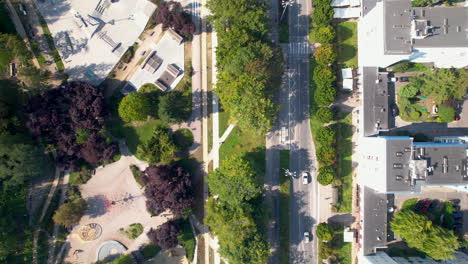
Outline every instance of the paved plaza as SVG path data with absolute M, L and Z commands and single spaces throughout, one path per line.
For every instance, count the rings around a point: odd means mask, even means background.
M 104 242 L 114 240 L 120 243 L 128 249 L 126 253 L 136 250 L 142 245 L 150 242 L 146 234 L 151 228 L 156 228 L 168 219 L 162 215 L 153 217 L 146 211 L 145 200 L 142 190 L 135 181 L 129 167 L 130 164 L 136 164 L 142 168 L 146 167 L 146 164 L 140 162 L 133 157 L 124 154 L 120 160 L 116 162 L 97 169 L 95 175 L 85 184 L 81 186 L 81 191 L 83 198 L 87 200 L 89 207 L 87 212 L 78 225 L 74 227 L 68 238 L 71 248 L 65 258 L 65 262 L 76 263 L 95 263 L 97 256 L 97 251 Z M 80 227 L 84 226 L 89 224 L 97 224 L 102 228 L 101 233 L 96 239 L 89 241 L 84 241 L 80 236 Z M 145 232 L 136 239 L 132 240 L 119 232 L 119 228 L 126 228 L 133 223 L 142 223 Z

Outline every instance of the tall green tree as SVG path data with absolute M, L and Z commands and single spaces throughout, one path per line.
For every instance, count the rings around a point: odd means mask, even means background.
M 444 102 L 453 99 L 461 100 L 466 95 L 468 84 L 468 71 L 464 69 L 438 69 L 433 73 L 427 74 L 420 76 L 411 78 L 410 81 L 411 85 L 418 87 L 422 94 L 428 96 L 432 96 L 436 104 L 440 104 Z
M 221 165 L 220 168 L 210 173 L 208 179 L 208 184 L 211 195 L 219 195 L 220 201 L 228 203 L 232 206 L 237 206 L 244 202 L 259 196 L 262 192 L 262 187 L 254 170 L 249 163 L 249 162 L 237 156 L 232 156 L 224 161 Z
M 0 181 L 4 188 L 8 188 L 10 186 L 22 185 L 27 180 L 39 176 L 43 173 L 46 163 L 44 156 L 37 147 L 27 141 L 27 139 L 19 136 L 12 135 L 6 132 L 0 134 Z
M 152 104 L 150 98 L 147 94 L 139 93 L 130 93 L 122 99 L 120 103 L 119 102 L 118 112 L 123 121 L 127 122 L 136 121 L 145 121 L 148 116 L 152 114 Z
M 264 134 L 272 127 L 273 118 L 277 112 L 278 108 L 271 99 L 265 96 L 266 86 L 266 81 L 256 78 L 244 73 L 237 78 L 227 73 L 224 73 L 220 75 L 217 86 L 216 93 L 218 94 L 223 105 L 229 112 L 233 120 L 237 122 L 241 129 L 249 130 L 255 133 Z
M 436 260 L 445 260 L 454 258 L 453 253 L 455 253 L 460 246 L 456 235 L 451 231 L 438 226 L 435 226 L 427 216 L 416 213 L 410 210 L 403 210 L 395 214 L 390 224 L 392 231 L 396 233 L 405 240 L 409 247 L 415 248 L 426 254 L 430 257 Z
M 137 148 L 136 156 L 144 160 L 153 165 L 160 163 L 169 163 L 173 158 L 177 150 L 177 148 L 173 140 L 173 138 L 169 133 L 168 127 L 160 126 L 156 126 L 152 137 L 148 141 L 143 144 L 139 145 Z
M 87 203 L 84 199 L 81 198 L 62 204 L 57 211 L 56 211 L 53 216 L 54 223 L 68 227 L 78 223 L 83 215 L 84 215 L 87 208 Z
M 316 236 L 321 240 L 327 242 L 332 240 L 334 234 L 334 230 L 331 225 L 328 224 L 324 222 L 317 225 L 316 234 Z

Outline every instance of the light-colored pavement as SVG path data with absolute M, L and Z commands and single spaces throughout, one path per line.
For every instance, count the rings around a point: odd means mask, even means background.
M 58 233 L 60 225 L 54 223 L 52 238 L 49 242 L 49 250 L 47 263 L 50 264 L 54 263 L 55 257 L 55 250 L 57 241 L 56 240 Z M 60 197 L 58 205 L 58 209 L 65 201 L 68 188 L 70 174 L 67 172 L 62 179 L 60 185 Z
M 10 0 L 6 0 L 5 2 L 6 2 L 12 20 L 15 26 L 16 30 L 23 40 L 24 41 L 27 48 L 33 56 L 32 58 L 31 58 L 34 65 L 38 68 L 40 68 L 40 65 L 32 50 L 30 43 L 23 25 L 19 17 Z

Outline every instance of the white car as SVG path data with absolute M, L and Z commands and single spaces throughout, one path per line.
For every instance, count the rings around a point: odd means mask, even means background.
M 304 234 L 304 241 L 305 243 L 309 243 L 310 241 L 310 233 L 307 231 L 305 231 Z
M 302 174 L 303 184 L 308 184 L 309 182 L 309 176 L 307 172 L 303 172 Z

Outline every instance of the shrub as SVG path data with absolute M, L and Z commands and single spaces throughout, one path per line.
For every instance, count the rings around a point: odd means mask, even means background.
M 412 199 L 405 200 L 401 207 L 402 210 L 406 209 L 413 210 L 416 205 L 418 201 L 418 198 L 410 198 Z
M 147 234 L 150 240 L 156 245 L 157 245 L 163 249 L 169 249 L 174 247 L 178 245 L 178 237 L 181 233 L 180 226 L 175 220 L 171 220 L 159 226 L 156 230 L 152 229 Z
M 453 107 L 441 105 L 438 110 L 438 115 L 440 118 L 442 122 L 451 122 L 454 120 L 455 116 L 455 110 Z
M 409 84 L 404 86 L 399 89 L 398 94 L 399 96 L 409 98 L 414 97 L 418 94 L 419 90 L 416 86 Z
M 140 93 L 131 93 L 123 98 L 120 103 L 118 108 L 118 112 L 123 121 L 127 122 L 136 121 L 145 121 L 149 115 L 151 115 L 152 104 L 151 101 L 147 95 Z
M 332 42 L 335 37 L 335 29 L 330 25 L 322 25 L 313 30 L 314 37 L 316 42 L 323 44 L 328 44 Z
M 134 264 L 134 262 L 131 256 L 132 255 L 120 255 L 119 257 L 111 262 L 111 264 Z
M 333 168 L 329 166 L 324 166 L 319 168 L 319 172 L 317 178 L 317 180 L 321 185 L 326 186 L 332 183 L 335 177 L 335 172 Z
M 173 159 L 177 149 L 169 132 L 168 128 L 161 126 L 156 126 L 152 137 L 148 141 L 143 144 L 140 144 L 137 148 L 136 156 L 146 161 L 151 164 L 165 163 L 169 163 Z
M 71 226 L 78 223 L 85 212 L 87 208 L 87 204 L 85 200 L 81 198 L 62 204 L 59 208 L 54 214 L 53 219 L 55 223 L 67 227 Z
M 161 249 L 159 246 L 153 244 L 149 244 L 147 245 L 146 245 L 142 248 L 140 250 L 141 253 L 146 260 L 152 258 L 158 254 Z
M 192 146 L 194 139 L 192 132 L 188 129 L 178 129 L 178 130 L 174 132 L 173 137 L 174 142 L 176 146 L 177 146 L 179 150 L 184 150 Z
M 141 179 L 142 177 L 142 173 L 139 168 L 135 165 L 131 164 L 129 167 L 132 173 L 135 180 L 140 187 L 144 187 L 144 185 Z
M 319 65 L 314 68 L 313 79 L 314 82 L 317 88 L 319 88 L 330 87 L 336 79 L 336 75 L 335 74 L 330 67 L 329 67 L 325 65 Z
M 315 114 L 318 120 L 323 123 L 328 123 L 333 120 L 333 113 L 329 108 L 325 107 L 320 107 L 316 112 Z
M 84 167 L 82 167 L 81 171 L 71 173 L 70 176 L 69 181 L 71 185 L 79 185 L 84 184 L 92 177 L 91 172 L 88 168 Z
M 412 6 L 416 7 L 420 7 L 427 6 L 431 5 L 433 2 L 432 0 L 414 0 L 410 3 L 412 3 Z
M 325 166 L 330 165 L 336 162 L 336 150 L 334 147 L 328 146 L 321 146 L 317 149 L 316 156 L 317 154 L 317 159 L 321 165 Z
M 415 110 L 410 111 L 410 115 L 411 119 L 417 119 L 421 117 L 421 112 L 418 111 L 413 108 Z
M 162 120 L 168 123 L 178 123 L 182 122 L 190 117 L 191 111 L 187 106 L 191 103 L 187 101 L 188 97 L 184 97 L 182 93 L 178 91 L 173 91 L 166 93 L 162 97 L 161 95 L 159 99 L 158 112 L 158 117 Z
M 396 64 L 392 67 L 392 70 L 395 72 L 406 72 L 413 67 L 413 63 L 408 61 L 403 61 Z
M 88 129 L 78 129 L 74 132 L 76 132 L 76 142 L 82 144 L 87 142 L 88 141 L 88 137 L 92 134 L 92 131 Z
M 315 54 L 315 58 L 318 63 L 327 65 L 332 63 L 336 61 L 337 55 L 332 45 L 330 44 L 326 44 L 317 48 Z
M 319 244 L 319 258 L 323 260 L 331 257 L 333 253 L 333 249 L 327 243 L 320 241 Z
M 327 86 L 329 87 L 319 87 L 315 90 L 314 95 L 314 99 L 317 104 L 321 106 L 328 106 L 335 100 L 336 92 L 335 88 L 331 86 Z
M 318 142 L 320 146 L 327 146 L 332 145 L 335 141 L 335 135 L 336 135 L 335 131 L 331 128 L 327 126 L 323 127 L 318 128 L 315 134 L 315 138 L 317 142 Z
M 133 223 L 135 224 L 131 224 L 127 229 L 122 228 L 121 227 L 119 231 L 127 236 L 127 237 L 131 239 L 135 239 L 143 233 L 143 226 L 139 223 Z
M 330 23 L 333 18 L 334 14 L 334 11 L 330 4 L 319 4 L 314 8 L 313 15 L 313 23 L 316 25 L 326 25 Z
M 334 229 L 328 224 L 324 222 L 319 224 L 318 225 L 316 231 L 316 236 L 321 240 L 327 242 L 332 240 L 334 233 Z

